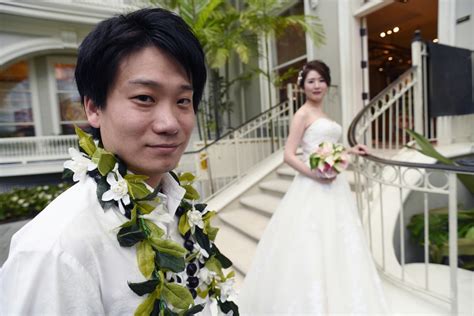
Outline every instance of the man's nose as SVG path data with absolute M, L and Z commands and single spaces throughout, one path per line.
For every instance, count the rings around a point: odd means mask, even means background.
M 154 114 L 154 118 L 153 127 L 154 132 L 162 134 L 176 134 L 179 130 L 179 126 L 177 106 L 176 104 L 171 104 L 171 102 L 164 102 L 158 105 L 155 110 Z

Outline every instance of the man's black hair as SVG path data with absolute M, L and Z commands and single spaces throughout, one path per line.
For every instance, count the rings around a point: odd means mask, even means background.
M 147 47 L 155 47 L 166 53 L 177 61 L 186 71 L 193 87 L 193 103 L 194 109 L 196 113 L 202 96 L 207 75 L 203 50 L 199 42 L 187 24 L 177 15 L 169 11 L 158 8 L 143 9 L 108 19 L 99 23 L 92 32 L 88 34 L 80 46 L 75 74 L 76 81 L 79 93 L 83 103 L 85 96 L 89 97 L 98 108 L 105 108 L 107 96 L 117 78 L 117 72 L 121 62 L 131 54 Z

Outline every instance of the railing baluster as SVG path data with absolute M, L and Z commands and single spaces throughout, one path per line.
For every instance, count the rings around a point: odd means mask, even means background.
M 385 271 L 386 266 L 385 263 L 385 241 L 384 222 L 384 218 L 383 201 L 383 197 L 382 184 L 383 183 L 379 182 L 379 193 L 380 207 L 381 233 L 381 237 L 382 263 L 383 270 Z
M 429 247 L 430 243 L 429 238 L 429 214 L 428 197 L 428 193 L 424 192 L 426 193 L 423 193 L 424 221 L 424 253 L 425 261 L 424 259 L 425 265 L 425 289 L 428 290 L 429 288 Z M 424 180 L 425 184 L 424 185 L 426 188 L 426 180 Z
M 400 236 L 401 268 L 401 275 L 402 281 L 405 281 L 405 244 L 404 232 L 405 228 L 404 219 L 404 211 L 403 188 L 402 173 L 400 165 L 395 170 L 396 173 L 399 180 L 399 189 L 400 207 L 399 222 Z
M 450 275 L 451 311 L 452 315 L 458 315 L 458 286 L 457 281 L 458 259 L 458 240 L 457 205 L 457 180 L 456 173 L 450 171 L 448 175 L 449 199 L 449 259 Z

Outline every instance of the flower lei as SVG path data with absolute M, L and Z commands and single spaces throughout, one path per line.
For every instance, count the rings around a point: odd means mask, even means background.
M 190 173 L 185 173 L 178 176 L 171 174 L 186 192 L 175 214 L 178 218 L 178 230 L 184 241 L 183 246 L 172 240 L 166 232 L 166 226 L 162 223 L 170 223 L 172 219 L 162 201 L 164 197 L 157 188 L 152 192 L 145 183 L 147 176 L 133 174 L 128 172 L 125 164 L 116 156 L 103 148 L 88 134 L 76 127 L 81 153 L 73 148 L 68 149 L 73 159 L 64 163 L 66 177 L 72 177 L 74 181 L 83 181 L 90 175 L 97 183 L 97 197 L 104 210 L 115 205 L 129 220 L 120 226 L 117 236 L 119 244 L 123 247 L 131 247 L 136 245 L 138 268 L 147 280 L 140 283 L 127 283 L 131 290 L 139 296 L 148 295 L 135 311 L 135 315 L 192 315 L 204 310 L 206 296 L 216 300 L 219 308 L 224 313 L 230 315 L 239 315 L 237 304 L 227 299 L 233 294 L 234 274 L 233 270 L 225 276 L 223 270 L 231 266 L 232 262 L 220 252 L 214 242 L 219 229 L 211 226 L 210 221 L 216 212 L 206 210 L 206 204 L 193 204 L 200 197 L 192 185 L 195 176 Z M 195 303 L 195 299 L 200 300 L 200 304 Z

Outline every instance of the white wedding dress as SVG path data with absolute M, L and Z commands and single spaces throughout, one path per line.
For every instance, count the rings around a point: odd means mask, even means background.
M 356 203 L 344 173 L 340 173 L 332 183 L 323 184 L 298 173 L 274 214 L 258 246 L 252 266 L 245 279 L 240 291 L 239 306 L 242 315 L 305 315 L 356 314 L 365 315 L 386 313 L 387 309 L 380 280 L 367 245 L 365 236 L 356 209 Z M 341 126 L 333 121 L 320 117 L 306 129 L 302 140 L 303 158 L 306 163 L 309 155 L 321 141 L 339 142 L 342 132 Z

